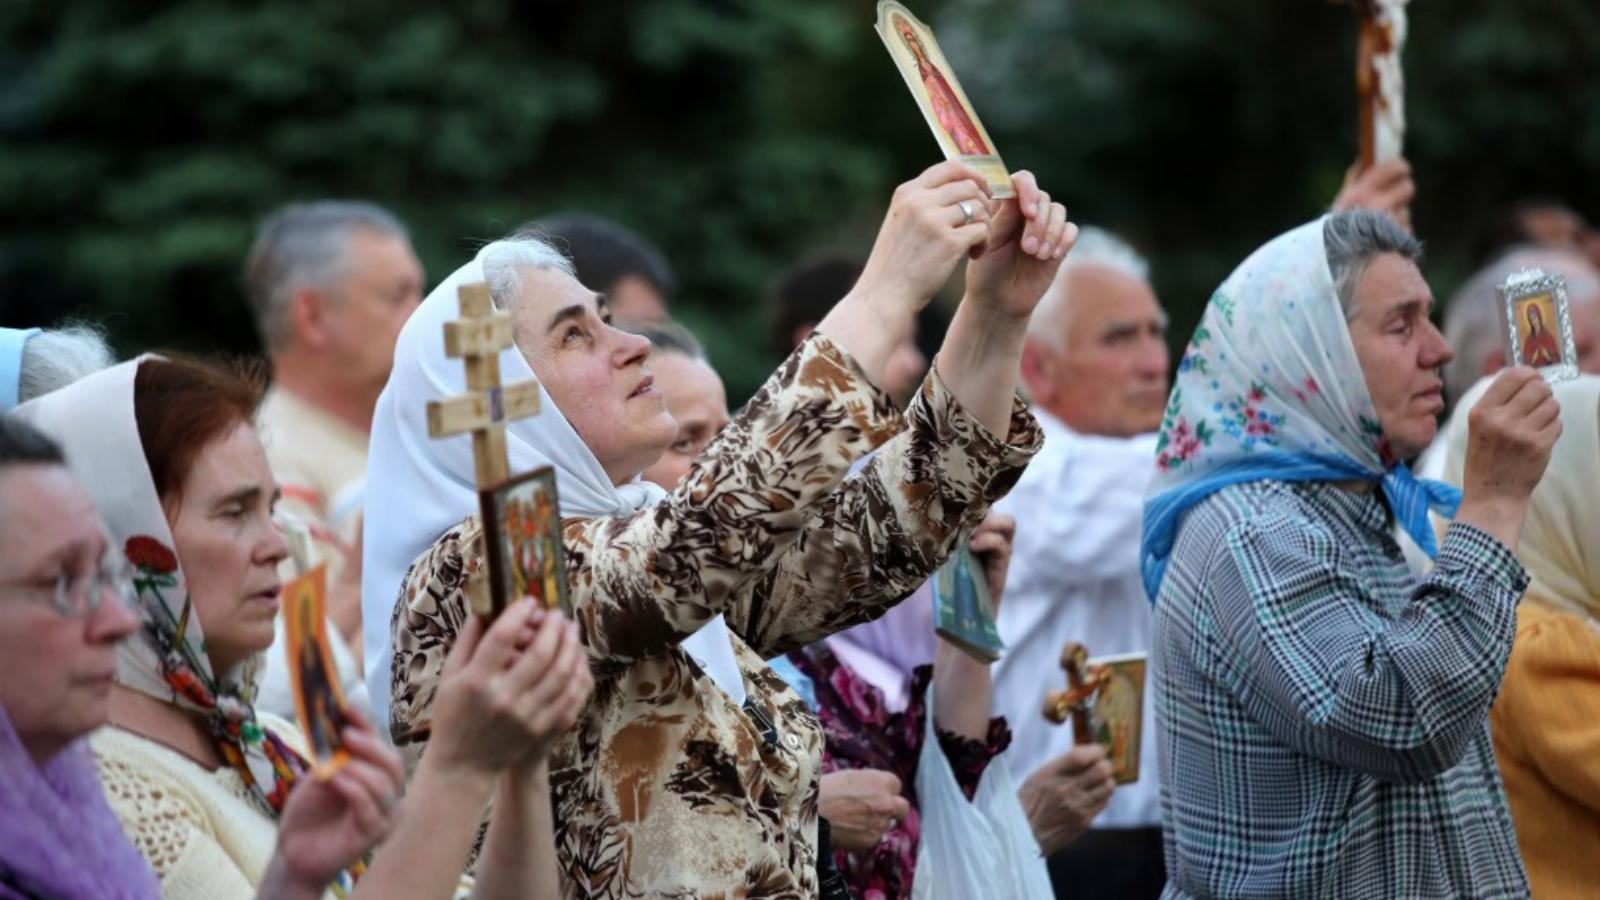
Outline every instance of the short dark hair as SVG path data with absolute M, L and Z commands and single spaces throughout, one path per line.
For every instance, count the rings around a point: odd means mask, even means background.
M 805 326 L 814 326 L 821 321 L 839 300 L 854 287 L 864 268 L 864 262 L 854 256 L 828 255 L 793 267 L 779 276 L 772 293 L 772 350 L 785 357 L 796 347 L 795 332 Z
M 573 261 L 578 280 L 586 287 L 599 292 L 610 292 L 616 283 L 629 275 L 641 278 L 668 299 L 676 289 L 676 278 L 666 258 L 659 248 L 637 233 L 613 221 L 582 214 L 564 214 L 534 223 L 533 227 Z
M 37 428 L 15 416 L 0 416 L 0 468 L 21 465 L 65 465 L 65 459 L 63 451 L 59 444 Z

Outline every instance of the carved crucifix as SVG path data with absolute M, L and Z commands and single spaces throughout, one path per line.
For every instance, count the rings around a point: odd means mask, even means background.
M 511 317 L 506 313 L 494 309 L 487 284 L 480 282 L 462 285 L 459 290 L 460 320 L 444 323 L 446 355 L 464 360 L 467 393 L 427 403 L 429 436 L 436 439 L 470 432 L 472 436 L 476 485 L 480 491 L 496 487 L 510 478 L 505 428 L 508 422 L 537 415 L 540 407 L 539 386 L 533 379 L 502 386 L 498 354 L 513 345 Z M 468 594 L 474 610 L 485 616 L 492 610 L 487 583 L 480 568 L 469 577 Z
M 1107 672 L 1103 666 L 1089 666 L 1087 650 L 1082 643 L 1070 642 L 1063 649 L 1059 664 L 1067 676 L 1067 690 L 1047 692 L 1042 712 L 1044 718 L 1056 724 L 1062 724 L 1070 717 L 1072 721 L 1075 745 L 1084 746 L 1093 741 L 1090 725 L 1091 702 L 1105 684 Z
M 1407 19 L 1404 7 L 1409 0 L 1347 0 L 1356 12 L 1359 26 L 1356 81 L 1358 102 L 1358 125 L 1361 171 L 1401 155 L 1405 128 L 1403 74 L 1400 62 L 1400 52 L 1406 37 Z

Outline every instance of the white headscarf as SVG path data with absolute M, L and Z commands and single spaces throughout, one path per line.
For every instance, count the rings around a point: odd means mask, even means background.
M 467 434 L 436 440 L 428 436 L 426 404 L 466 392 L 464 362 L 445 356 L 443 324 L 459 317 L 458 291 L 462 285 L 485 280 L 484 261 L 507 255 L 527 256 L 507 240 L 488 244 L 429 294 L 401 331 L 389 380 L 377 403 L 370 440 L 364 520 L 362 607 L 366 674 L 372 705 L 386 732 L 390 699 L 392 646 L 390 626 L 404 578 L 412 562 L 447 530 L 479 509 L 471 442 Z M 539 415 L 506 424 L 510 469 L 515 474 L 548 465 L 555 469 L 562 517 L 620 516 L 658 503 L 666 492 L 643 480 L 616 487 L 541 384 Z M 742 703 L 744 690 L 721 615 L 683 643 L 721 687 Z M 499 353 L 499 367 L 505 384 L 535 378 L 523 354 L 514 346 Z M 552 250 L 539 267 L 573 274 L 571 263 Z

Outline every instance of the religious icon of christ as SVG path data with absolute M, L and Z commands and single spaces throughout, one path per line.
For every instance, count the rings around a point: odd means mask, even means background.
M 905 46 L 915 59 L 919 76 L 940 125 L 953 141 L 961 154 L 969 156 L 986 155 L 992 152 L 983 139 L 944 75 L 929 57 L 920 39 L 905 16 L 895 15 L 893 19 L 896 30 Z
M 1527 330 L 1523 338 L 1522 351 L 1522 362 L 1526 365 L 1537 368 L 1556 364 L 1560 362 L 1560 352 L 1554 333 L 1545 327 L 1543 314 L 1539 302 L 1529 302 L 1525 315 Z
M 297 643 L 298 689 L 302 698 L 306 738 L 317 760 L 331 760 L 343 747 L 341 733 L 345 718 L 333 687 L 328 659 L 318 639 L 318 603 L 302 602 L 297 607 L 298 624 Z

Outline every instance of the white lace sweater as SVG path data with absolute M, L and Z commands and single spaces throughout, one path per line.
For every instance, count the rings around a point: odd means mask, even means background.
M 265 873 L 276 844 L 277 822 L 259 809 L 239 774 L 228 766 L 212 772 L 166 746 L 114 726 L 104 727 L 93 735 L 91 743 L 108 800 L 131 840 L 158 874 L 166 900 L 250 900 Z M 296 749 L 305 745 L 298 729 L 285 721 L 261 712 L 258 719 Z

